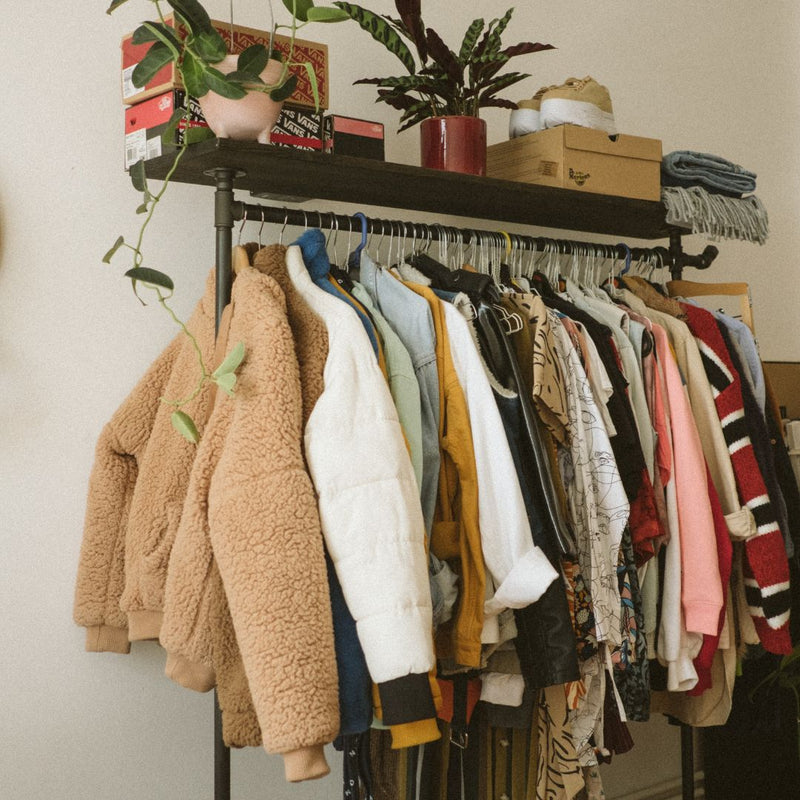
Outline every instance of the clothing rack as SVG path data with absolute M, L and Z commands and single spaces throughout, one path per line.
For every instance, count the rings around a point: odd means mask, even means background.
M 232 281 L 231 253 L 234 222 L 247 221 L 291 225 L 314 225 L 319 228 L 358 232 L 374 233 L 404 236 L 408 233 L 424 239 L 458 241 L 468 244 L 482 237 L 498 236 L 499 231 L 460 228 L 337 214 L 333 213 L 245 203 L 234 199 L 233 186 L 235 178 L 245 176 L 242 171 L 227 166 L 204 171 L 204 177 L 212 179 L 215 186 L 216 270 L 216 319 L 218 328 L 223 309 L 230 301 Z M 708 245 L 701 254 L 692 256 L 683 251 L 681 229 L 669 229 L 669 247 L 631 248 L 624 244 L 615 245 L 509 234 L 510 239 L 518 248 L 546 253 L 548 248 L 562 254 L 574 254 L 591 250 L 606 258 L 617 258 L 623 260 L 660 259 L 660 265 L 669 268 L 673 280 L 681 279 L 684 266 L 707 269 L 718 254 L 718 248 Z M 223 742 L 221 713 L 217 704 L 215 709 L 214 730 L 214 800 L 230 800 L 230 752 Z M 694 800 L 694 736 L 692 727 L 681 722 L 682 800 Z

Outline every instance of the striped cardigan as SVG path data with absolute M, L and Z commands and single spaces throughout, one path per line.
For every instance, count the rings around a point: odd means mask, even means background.
M 706 310 L 687 304 L 681 304 L 687 316 L 687 323 L 697 342 L 730 455 L 740 500 L 752 512 L 756 525 L 756 533 L 745 542 L 745 590 L 748 606 L 763 647 L 770 652 L 782 654 L 790 652 L 792 646 L 789 631 L 790 602 L 789 568 L 781 530 L 755 455 L 745 412 L 740 377 L 734 367 L 714 316 Z

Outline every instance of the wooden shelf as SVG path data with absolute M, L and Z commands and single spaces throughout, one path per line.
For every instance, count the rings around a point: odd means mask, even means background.
M 669 236 L 664 207 L 661 203 L 554 188 L 440 171 L 372 160 L 287 149 L 251 142 L 214 139 L 191 146 L 181 160 L 172 181 L 214 186 L 213 169 L 232 168 L 243 174 L 235 179 L 235 188 L 262 194 L 347 202 L 358 205 L 380 206 L 497 221 L 520 223 L 538 227 L 564 229 L 643 239 L 657 239 Z M 172 165 L 175 155 L 166 155 L 146 162 L 146 171 L 149 178 L 163 179 Z

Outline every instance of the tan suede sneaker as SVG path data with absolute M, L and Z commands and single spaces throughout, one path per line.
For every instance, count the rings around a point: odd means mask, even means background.
M 517 102 L 518 108 L 511 111 L 509 123 L 509 140 L 542 129 L 540 122 L 540 107 L 542 99 L 545 93 L 557 87 L 553 85 L 539 88 L 532 98 Z
M 570 78 L 562 85 L 547 90 L 540 101 L 539 122 L 542 129 L 565 124 L 571 124 L 603 130 L 610 134 L 617 134 L 610 95 L 607 88 L 599 84 L 592 78 L 588 76 L 582 79 Z

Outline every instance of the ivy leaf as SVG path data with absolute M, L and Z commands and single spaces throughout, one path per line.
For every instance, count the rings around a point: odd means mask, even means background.
M 176 108 L 173 112 L 164 129 L 161 135 L 162 143 L 166 145 L 174 145 L 177 141 L 177 137 L 178 127 L 186 112 L 184 109 Z
M 283 5 L 287 8 L 289 12 L 293 14 L 295 18 L 303 22 L 308 21 L 308 12 L 314 5 L 313 0 L 283 0 Z
M 131 76 L 131 80 L 134 86 L 138 88 L 144 87 L 164 66 L 173 61 L 174 57 L 169 47 L 161 41 L 157 41 L 151 47 L 143 59 L 136 65 Z
M 307 61 L 300 64 L 305 70 L 308 78 L 315 104 L 315 111 L 318 111 L 320 102 L 318 84 L 316 73 L 313 66 L 310 62 Z
M 188 127 L 185 132 L 185 143 L 189 145 L 210 139 L 215 138 L 215 135 L 211 129 L 207 127 Z
M 266 67 L 269 59 L 266 47 L 260 44 L 255 44 L 245 49 L 239 56 L 237 63 L 237 70 L 241 72 L 246 72 L 254 74 L 258 76 Z
M 213 27 L 209 16 L 202 4 L 197 0 L 167 0 L 168 4 L 183 18 L 192 34 L 197 35 L 203 32 L 210 31 Z
M 201 58 L 210 63 L 217 63 L 223 60 L 227 54 L 227 46 L 222 36 L 216 29 L 212 27 L 208 31 L 203 31 L 195 36 L 192 42 Z
M 214 378 L 215 383 L 230 396 L 234 395 L 233 388 L 238 377 L 233 372 L 229 372 Z
M 174 428 L 186 439 L 193 444 L 197 444 L 200 438 L 195 423 L 189 415 L 182 411 L 176 410 L 171 414 L 171 422 Z
M 341 9 L 326 7 L 313 7 L 308 10 L 306 19 L 310 22 L 331 23 L 335 23 L 349 19 L 349 15 Z
M 226 75 L 227 80 L 238 85 L 246 86 L 249 85 L 266 85 L 259 75 L 248 71 L 237 70 Z
M 198 98 L 204 96 L 208 93 L 209 88 L 205 80 L 203 64 L 194 57 L 190 52 L 185 52 L 182 64 L 181 71 L 185 87 L 189 95 Z
M 156 270 L 144 267 L 135 267 L 124 273 L 125 277 L 130 277 L 133 283 L 140 282 L 163 288 L 171 292 L 174 290 L 174 285 L 172 280 L 168 275 Z
M 110 264 L 112 258 L 119 248 L 124 245 L 124 237 L 120 235 L 112 246 L 105 254 L 102 259 L 102 263 Z
M 148 210 L 148 203 L 144 202 L 137 207 L 135 211 L 136 214 L 142 214 L 147 212 Z
M 213 377 L 216 378 L 225 374 L 234 372 L 242 362 L 245 354 L 245 350 L 244 343 L 240 341 L 232 348 L 226 357 L 213 373 Z
M 114 0 L 107 9 L 105 13 L 110 14 L 115 10 L 126 2 L 128 0 Z
M 138 191 L 143 193 L 149 197 L 149 191 L 147 185 L 146 178 L 145 161 L 141 158 L 131 166 L 129 170 L 130 179 L 134 188 Z
M 230 82 L 224 74 L 218 70 L 212 67 L 207 67 L 203 74 L 205 82 L 209 89 L 226 98 L 237 100 L 246 96 L 247 92 L 242 87 L 235 83 Z
M 168 47 L 176 59 L 180 57 L 180 52 L 183 46 L 181 41 L 177 37 L 172 28 L 164 24 L 150 21 L 146 21 L 133 33 L 132 40 L 132 44 L 141 44 L 151 41 L 160 41 Z
M 411 52 L 394 29 L 386 20 L 359 6 L 342 0 L 337 0 L 332 4 L 342 10 L 352 19 L 358 23 L 361 28 L 369 33 L 374 39 L 382 44 L 392 53 L 398 57 L 410 73 L 415 73 L 416 69 L 415 63 Z
M 291 96 L 295 90 L 297 85 L 298 79 L 296 75 L 292 74 L 288 78 L 283 85 L 272 90 L 269 94 L 270 98 L 277 102 L 282 102 Z

